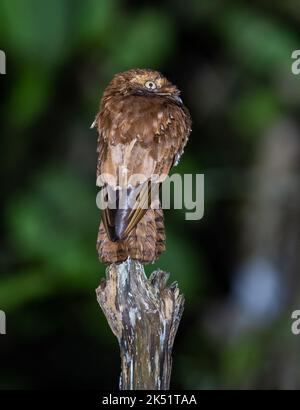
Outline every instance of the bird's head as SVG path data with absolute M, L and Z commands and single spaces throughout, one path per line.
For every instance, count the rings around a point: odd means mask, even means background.
M 120 94 L 124 96 L 131 95 L 139 95 L 152 97 L 153 96 L 159 96 L 173 99 L 176 103 L 183 104 L 179 96 L 180 92 L 177 87 L 165 78 L 160 72 L 149 69 L 132 69 L 125 72 L 120 73 L 114 76 L 114 77 L 106 90 L 107 95 L 111 95 Z

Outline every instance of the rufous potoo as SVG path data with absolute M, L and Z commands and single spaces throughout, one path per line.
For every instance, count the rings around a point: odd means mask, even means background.
M 171 167 L 179 161 L 191 130 L 191 118 L 179 95 L 180 91 L 157 71 L 146 69 L 133 69 L 115 75 L 103 93 L 99 111 L 92 126 L 97 128 L 99 134 L 97 144 L 98 159 L 97 168 L 97 183 L 101 185 L 105 197 L 111 205 L 107 192 L 115 193 L 115 207 L 108 206 L 102 210 L 102 219 L 98 235 L 97 248 L 100 259 L 105 263 L 121 263 L 129 257 L 145 264 L 155 261 L 165 248 L 165 233 L 162 206 L 151 207 L 150 193 L 152 185 L 159 186 L 167 175 Z M 135 175 L 142 175 L 144 179 L 134 178 Z M 154 174 L 157 178 L 155 183 L 151 182 Z M 121 191 L 123 194 L 121 202 Z

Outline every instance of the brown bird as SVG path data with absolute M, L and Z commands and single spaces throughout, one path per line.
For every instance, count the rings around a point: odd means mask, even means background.
M 177 164 L 188 139 L 191 129 L 191 119 L 179 96 L 180 91 L 158 72 L 147 69 L 133 69 L 116 75 L 105 90 L 100 105 L 100 109 L 91 127 L 97 127 L 99 135 L 97 145 L 98 158 L 97 171 L 97 183 L 102 186 L 103 199 L 111 206 L 111 198 L 107 192 L 114 192 L 116 201 L 115 209 L 109 205 L 103 210 L 97 243 L 97 248 L 100 259 L 105 263 L 121 263 L 129 257 L 144 263 L 154 262 L 165 248 L 165 236 L 163 214 L 160 204 L 156 209 L 152 209 L 150 194 L 151 188 L 159 186 L 173 165 Z M 151 181 L 154 174 L 158 176 L 156 182 Z M 143 179 L 134 179 L 135 175 L 142 175 Z

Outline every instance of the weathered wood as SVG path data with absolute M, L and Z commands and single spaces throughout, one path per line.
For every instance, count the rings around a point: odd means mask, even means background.
M 172 362 L 172 350 L 175 337 L 184 307 L 184 297 L 180 293 L 176 281 L 170 287 L 166 287 L 169 274 L 160 270 L 154 271 L 147 280 L 143 266 L 138 262 L 129 259 L 125 262 L 117 265 L 113 264 L 107 267 L 106 276 L 96 290 L 97 299 L 105 315 L 112 330 L 119 342 L 121 354 L 121 365 L 120 390 L 141 390 L 145 389 L 162 390 L 169 388 Z

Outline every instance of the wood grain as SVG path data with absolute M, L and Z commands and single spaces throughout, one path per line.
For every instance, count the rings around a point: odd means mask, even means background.
M 184 307 L 184 297 L 180 292 L 176 282 L 167 288 L 168 273 L 158 270 L 154 271 L 148 280 L 145 274 L 144 269 L 141 263 L 129 259 L 125 262 L 120 264 L 111 264 L 106 271 L 106 279 L 103 279 L 96 291 L 98 301 L 105 315 L 112 330 L 119 341 L 121 356 L 120 390 L 164 390 L 169 389 L 172 363 L 172 350 L 175 337 Z

